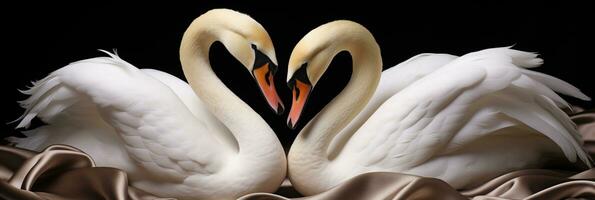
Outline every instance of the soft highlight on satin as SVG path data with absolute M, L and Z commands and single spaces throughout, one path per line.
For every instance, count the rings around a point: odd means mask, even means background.
M 561 199 L 576 198 L 591 199 L 595 198 L 595 169 L 591 169 L 580 172 L 574 172 L 563 170 L 530 169 L 512 172 L 495 178 L 476 187 L 468 190 L 458 191 L 441 180 L 396 173 L 368 173 L 353 178 L 332 189 L 317 195 L 299 199 L 304 200 L 335 200 L 352 199 L 356 200 L 387 199 L 401 200 L 416 199 L 426 199 L 465 200 L 471 198 L 475 200 L 483 200 L 502 199 L 506 200 L 519 199 Z M 112 168 L 96 167 L 85 153 L 71 147 L 60 145 L 54 145 L 40 152 L 35 152 L 7 146 L 0 146 L 0 199 L 36 200 L 62 200 L 66 198 L 77 199 L 136 200 L 161 199 L 130 186 L 125 172 Z M 595 110 L 578 113 L 572 117 L 585 139 L 585 147 L 591 155 L 595 157 Z M 254 193 L 238 198 L 244 200 L 281 200 L 294 199 L 281 196 L 300 196 L 291 188 L 282 188 L 275 194 Z

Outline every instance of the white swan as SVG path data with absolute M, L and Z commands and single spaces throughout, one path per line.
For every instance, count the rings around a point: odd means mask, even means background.
M 26 127 L 35 115 L 51 125 L 34 130 L 26 139 L 17 139 L 18 146 L 33 149 L 40 149 L 55 143 L 67 144 L 79 148 L 92 156 L 98 166 L 116 167 L 127 171 L 133 186 L 162 197 L 174 197 L 180 199 L 234 199 L 245 194 L 256 192 L 274 192 L 286 176 L 286 159 L 283 149 L 274 132 L 258 114 L 229 90 L 218 78 L 212 70 L 208 59 L 209 47 L 218 40 L 253 74 L 272 108 L 279 112 L 284 108 L 275 90 L 272 76 L 276 69 L 276 61 L 273 45 L 268 34 L 262 26 L 247 15 L 224 9 L 216 9 L 208 12 L 195 19 L 184 34 L 181 44 L 180 57 L 185 75 L 190 84 L 164 72 L 148 69 L 139 69 L 112 54 L 110 58 L 104 57 L 78 61 L 53 72 L 23 93 L 31 95 L 22 105 L 27 109 L 18 127 Z
M 288 81 L 294 96 L 287 125 L 294 127 L 310 93 L 334 56 L 341 51 L 348 51 L 353 59 L 353 73 L 346 87 L 304 127 L 295 140 L 288 155 L 288 175 L 294 187 L 305 196 L 322 192 L 355 175 L 375 171 L 398 172 L 439 178 L 458 188 L 466 188 L 514 169 L 541 167 L 547 160 L 568 160 L 575 162 L 578 157 L 590 167 L 591 160 L 581 147 L 581 140 L 571 120 L 556 106 L 569 106 L 555 91 L 586 100 L 590 99 L 568 83 L 544 74 L 524 69 L 539 66 L 542 62 L 535 54 L 504 48 L 487 49 L 458 57 L 445 54 L 421 54 L 381 73 L 381 56 L 379 47 L 371 33 L 361 25 L 348 21 L 336 21 L 321 26 L 311 31 L 298 42 L 291 55 L 288 67 Z

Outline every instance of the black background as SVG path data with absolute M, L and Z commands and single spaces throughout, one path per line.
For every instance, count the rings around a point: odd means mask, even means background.
M 383 5 L 370 1 L 331 3 L 321 7 L 320 2 L 289 1 L 274 4 L 268 1 L 250 2 L 210 2 L 194 1 L 190 4 L 176 3 L 141 3 L 129 5 L 104 2 L 67 4 L 22 2 L 17 5 L 4 5 L 0 8 L 2 12 L 2 56 L 1 121 L 3 135 L 15 134 L 14 124 L 4 124 L 17 118 L 23 110 L 14 102 L 26 98 L 15 90 L 24 88 L 30 81 L 40 79 L 52 71 L 74 61 L 103 55 L 96 49 L 117 49 L 121 57 L 139 68 L 155 68 L 183 78 L 178 56 L 178 48 L 181 37 L 188 24 L 196 17 L 212 8 L 230 8 L 250 15 L 265 27 L 273 40 L 280 68 L 276 78 L 278 91 L 289 109 L 290 93 L 284 82 L 288 57 L 297 41 L 310 30 L 324 23 L 339 19 L 349 19 L 362 24 L 372 32 L 382 49 L 384 67 L 388 68 L 419 53 L 448 53 L 458 55 L 487 48 L 514 45 L 516 49 L 540 53 L 545 60 L 544 66 L 535 70 L 550 74 L 567 81 L 581 89 L 589 96 L 595 96 L 593 53 L 593 30 L 595 10 L 592 4 L 565 1 L 556 3 L 541 2 L 530 4 L 492 2 L 488 3 L 456 4 L 447 3 L 389 4 Z M 213 67 L 220 77 L 230 88 L 263 116 L 278 134 L 284 145 L 289 145 L 302 126 L 343 88 L 350 75 L 350 71 L 341 71 L 339 65 L 350 65 L 350 56 L 342 54 L 335 58 L 330 68 L 314 91 L 297 130 L 289 130 L 285 124 L 287 112 L 281 118 L 270 111 L 249 74 L 219 43 L 212 47 L 211 55 Z M 593 102 L 583 102 L 569 99 L 571 103 L 590 108 L 595 107 Z

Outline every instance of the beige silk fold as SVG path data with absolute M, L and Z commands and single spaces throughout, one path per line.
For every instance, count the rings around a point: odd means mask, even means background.
M 7 146 L 0 146 L 0 188 L 0 199 L 37 200 L 49 199 L 54 200 L 91 200 L 95 199 L 110 200 L 133 200 L 156 199 L 153 196 L 134 188 L 128 186 L 128 181 L 126 173 L 118 169 L 105 167 L 96 167 L 92 159 L 86 154 L 75 148 L 64 145 L 53 145 L 38 153 Z
M 595 168 L 586 170 L 572 171 L 545 169 L 530 169 L 516 171 L 499 176 L 475 188 L 463 191 L 456 190 L 441 180 L 397 173 L 378 172 L 359 175 L 323 193 L 303 198 L 288 185 L 284 185 L 276 194 L 258 193 L 242 196 L 241 200 L 282 200 L 293 199 L 316 200 L 339 200 L 348 199 L 365 200 L 374 199 L 417 200 L 430 199 L 453 200 L 465 199 L 482 200 L 505 200 L 520 199 L 535 200 L 566 199 L 595 199 Z M 128 185 L 128 179 L 126 173 L 118 169 L 105 167 L 96 167 L 91 157 L 78 149 L 64 145 L 53 145 L 39 153 L 8 146 L 0 146 L 0 199 L 37 200 L 95 200 L 127 200 L 168 199 L 155 197 L 147 193 Z M 595 109 L 572 115 L 572 118 L 583 136 L 585 149 L 595 158 Z

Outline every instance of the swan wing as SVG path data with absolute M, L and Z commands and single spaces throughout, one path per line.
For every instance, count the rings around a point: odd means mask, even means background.
M 354 119 L 334 137 L 329 149 L 329 154 L 332 158 L 343 149 L 343 145 L 348 141 L 352 134 L 356 132 L 371 115 L 377 110 L 379 106 L 396 93 L 416 81 L 429 74 L 453 60 L 457 58 L 456 56 L 445 54 L 424 53 L 412 57 L 409 59 L 395 66 L 383 71 L 377 88 L 373 95 L 365 106 L 362 111 L 358 113 Z
M 23 92 L 31 96 L 21 103 L 26 110 L 21 118 L 18 127 L 26 127 L 35 116 L 50 124 L 63 124 L 64 119 L 77 118 L 69 115 L 72 109 L 78 108 L 78 104 L 88 104 L 87 109 L 79 109 L 79 112 L 95 113 L 117 133 L 129 156 L 139 165 L 159 176 L 176 179 L 185 177 L 189 174 L 209 174 L 218 170 L 227 148 L 216 138 L 212 135 L 213 131 L 207 125 L 206 115 L 199 112 L 202 108 L 197 98 L 193 99 L 189 97 L 187 88 L 173 89 L 178 82 L 155 71 L 141 70 L 110 53 L 111 57 L 93 58 L 76 62 L 55 71 L 43 79 L 35 83 L 33 87 Z M 86 152 L 91 154 L 95 160 L 109 160 L 111 156 L 98 152 Z M 78 144 L 84 145 L 87 143 L 74 141 L 74 147 Z M 64 135 L 64 139 L 77 136 Z M 43 137 L 50 138 L 52 133 Z M 104 143 L 116 142 L 105 141 Z
M 504 128 L 518 125 L 528 127 L 547 137 L 557 144 L 569 160 L 575 162 L 577 157 L 590 166 L 592 161 L 582 148 L 580 137 L 569 118 L 557 106 L 569 105 L 553 91 L 558 91 L 580 98 L 587 99 L 579 90 L 564 82 L 536 72 L 529 73 L 523 68 L 536 67 L 542 63 L 542 59 L 536 58 L 536 54 L 504 48 L 494 48 L 468 54 L 460 57 L 409 85 L 393 95 L 380 106 L 354 135 L 346 146 L 362 165 L 380 167 L 387 169 L 408 169 L 422 163 L 435 156 L 453 151 L 485 136 Z
M 188 83 L 168 73 L 153 69 L 141 69 L 141 71 L 153 77 L 169 87 L 178 97 L 191 113 L 205 125 L 213 136 L 222 142 L 225 146 L 229 147 L 233 150 L 237 151 L 238 146 L 237 142 L 229 129 L 217 118 L 210 112 L 208 108 L 192 89 Z

